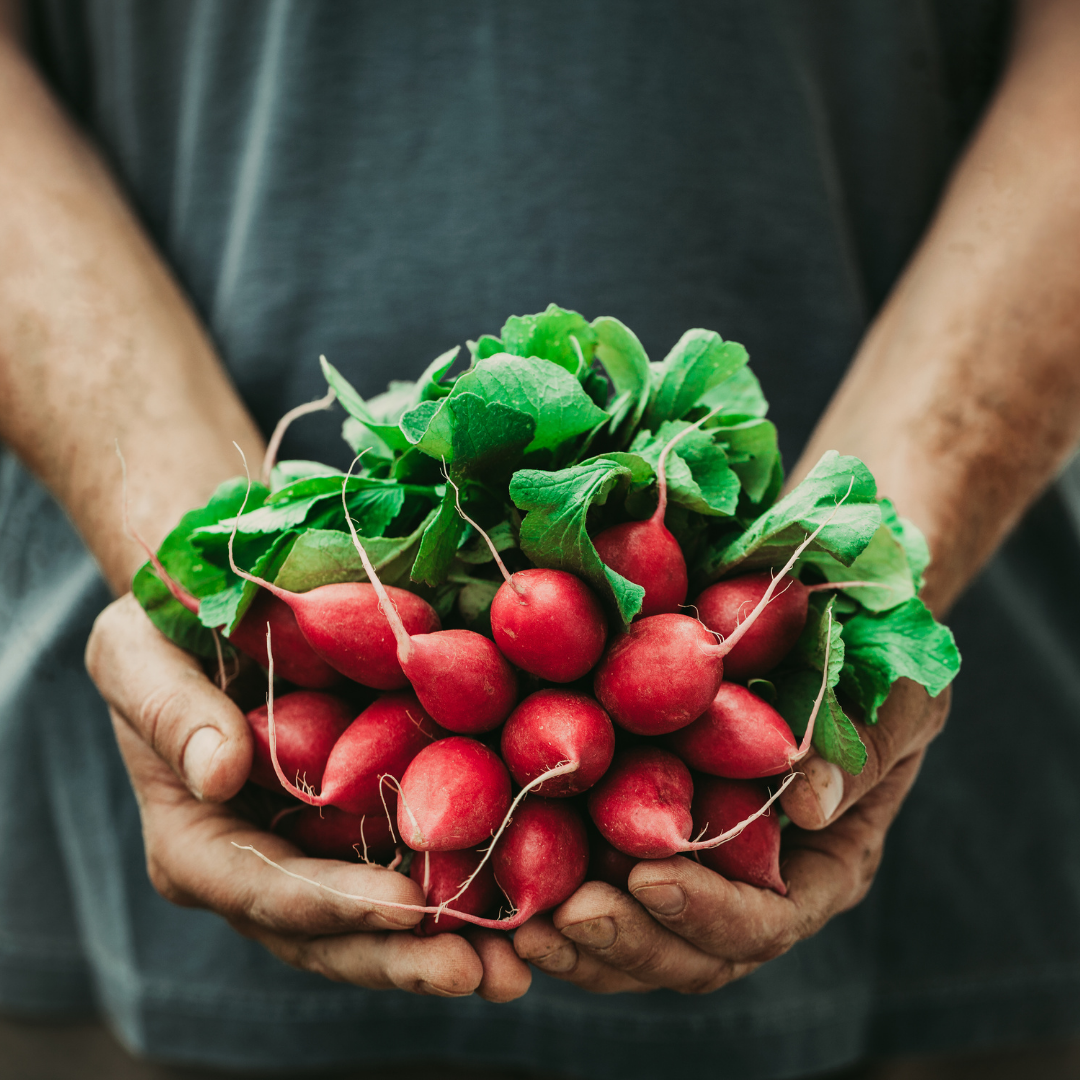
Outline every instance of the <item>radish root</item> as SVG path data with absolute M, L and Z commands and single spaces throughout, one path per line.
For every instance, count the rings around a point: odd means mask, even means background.
M 749 825 L 769 812 L 772 805 L 783 793 L 792 782 L 801 774 L 797 772 L 792 772 L 759 810 L 734 826 L 711 840 L 687 842 L 686 846 L 679 850 L 688 851 L 694 851 L 712 849 L 738 837 Z
M 393 828 L 392 819 L 387 808 L 383 788 L 384 783 L 396 792 L 417 834 L 423 843 L 423 834 L 418 822 L 407 801 L 401 788 L 400 781 L 391 774 L 386 773 L 379 776 L 379 791 L 387 817 L 391 822 L 390 829 L 393 837 Z
M 231 840 L 232 845 L 239 850 L 250 852 L 266 864 L 290 878 L 302 882 L 322 891 L 339 898 L 375 906 L 435 915 L 445 914 L 453 916 L 471 924 L 490 929 L 505 930 L 515 929 L 527 920 L 528 913 L 519 913 L 510 918 L 502 920 L 486 919 L 453 909 L 445 909 L 441 906 L 416 905 L 376 899 L 342 891 L 318 881 L 290 870 L 268 857 L 252 845 L 242 845 Z
M 811 747 L 815 723 L 828 686 L 829 665 L 831 646 L 832 613 L 829 609 L 826 613 L 828 619 L 822 682 L 814 703 L 801 744 L 797 753 L 790 761 L 792 766 L 804 758 L 808 753 Z

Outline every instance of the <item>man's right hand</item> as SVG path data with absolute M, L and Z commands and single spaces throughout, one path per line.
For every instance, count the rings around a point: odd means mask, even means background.
M 97 620 L 87 646 L 87 668 L 110 708 L 117 739 L 140 806 L 149 876 L 157 891 L 176 904 L 212 909 L 288 963 L 333 979 L 375 989 L 395 988 L 447 997 L 476 993 L 490 1001 L 510 1001 L 527 991 L 531 975 L 505 935 L 483 930 L 421 938 L 410 931 L 422 914 L 379 905 L 378 901 L 422 905 L 421 888 L 404 875 L 382 868 L 307 857 L 283 838 L 256 828 L 223 804 L 238 793 L 250 771 L 252 744 L 246 719 L 236 704 L 209 681 L 196 660 L 167 641 L 156 629 L 130 593 L 107 607 Z M 251 845 L 286 869 L 344 892 L 373 898 L 371 903 L 347 900 L 287 876 L 236 845 Z

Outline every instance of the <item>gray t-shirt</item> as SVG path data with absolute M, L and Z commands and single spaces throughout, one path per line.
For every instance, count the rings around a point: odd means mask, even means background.
M 860 336 L 926 224 L 948 169 L 986 101 L 1000 62 L 1007 7 L 991 0 L 717 0 L 555 0 L 407 2 L 248 0 L 43 0 L 31 7 L 39 57 L 57 90 L 103 148 L 151 233 L 206 320 L 244 397 L 265 429 L 287 408 L 321 392 L 316 357 L 324 352 L 367 394 L 418 372 L 437 352 L 550 302 L 626 320 L 657 359 L 688 326 L 707 326 L 748 345 L 791 463 L 842 374 Z M 539 975 L 525 999 L 507 1006 L 366 992 L 288 969 L 208 913 L 177 909 L 154 895 L 144 872 L 137 813 L 102 706 L 81 669 L 81 647 L 106 590 L 61 512 L 9 455 L 0 462 L 0 1007 L 40 1013 L 95 1005 L 136 1049 L 176 1060 L 279 1068 L 438 1057 L 600 1077 L 795 1076 L 846 1063 L 867 1052 L 904 1052 L 1072 1032 L 1080 1005 L 1080 801 L 1070 765 L 1080 756 L 1077 539 L 1055 493 L 1043 499 L 957 610 L 953 621 L 965 659 L 951 722 L 894 829 L 878 880 L 867 902 L 745 981 L 710 996 L 592 996 Z M 285 452 L 340 461 L 345 450 L 323 424 L 299 424 Z

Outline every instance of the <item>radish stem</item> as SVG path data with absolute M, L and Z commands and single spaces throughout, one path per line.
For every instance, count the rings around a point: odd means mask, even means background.
M 347 500 L 347 487 L 353 468 L 362 454 L 353 459 L 342 485 L 342 504 L 352 540 L 371 583 L 379 597 L 380 607 L 390 626 L 398 646 L 399 661 L 406 659 L 411 651 L 411 639 L 402 621 L 399 613 L 378 577 L 366 551 L 360 542 L 355 526 L 348 509 Z
M 330 408 L 336 399 L 336 392 L 331 388 L 324 397 L 295 407 L 284 414 L 278 422 L 267 447 L 262 466 L 261 479 L 264 484 L 269 486 L 271 475 L 283 437 L 293 421 L 305 415 Z
M 725 406 L 720 403 L 698 420 L 674 436 L 663 448 L 659 457 L 657 468 L 658 492 L 658 503 L 651 520 L 657 524 L 663 524 L 666 511 L 667 497 L 666 462 L 668 455 L 678 442 L 695 430 L 699 430 L 704 423 L 718 413 Z
M 797 753 L 791 760 L 792 765 L 803 759 L 811 748 L 814 727 L 828 684 L 831 642 L 832 613 L 830 609 L 826 614 L 828 619 L 822 682 L 814 703 L 801 744 Z
M 522 590 L 513 582 L 513 575 L 509 572 L 491 538 L 476 522 L 465 513 L 461 505 L 459 486 L 450 477 L 446 467 L 445 457 L 443 459 L 443 474 L 447 482 L 454 489 L 457 512 L 485 541 L 494 559 L 506 582 L 520 594 Z

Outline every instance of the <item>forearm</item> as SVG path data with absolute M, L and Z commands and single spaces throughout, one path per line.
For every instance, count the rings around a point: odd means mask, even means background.
M 1080 436 L 1080 8 L 1069 0 L 1042 0 L 1021 6 L 1012 60 L 994 103 L 956 173 L 925 240 L 866 337 L 854 363 L 815 432 L 795 473 L 804 472 L 826 448 L 856 455 L 868 463 L 886 494 L 927 533 L 934 559 L 924 596 L 933 608 L 947 608 L 1053 475 Z
M 31 66 L 0 26 L 0 237 L 0 435 L 65 506 L 114 589 L 123 592 L 143 557 L 121 532 L 120 475 L 114 447 L 118 440 L 129 465 L 131 518 L 151 542 L 157 542 L 186 509 L 203 501 L 218 482 L 238 471 L 239 459 L 231 443 L 235 438 L 249 455 L 260 453 L 261 438 L 223 370 L 194 313 L 146 237 L 99 158 L 61 112 Z

